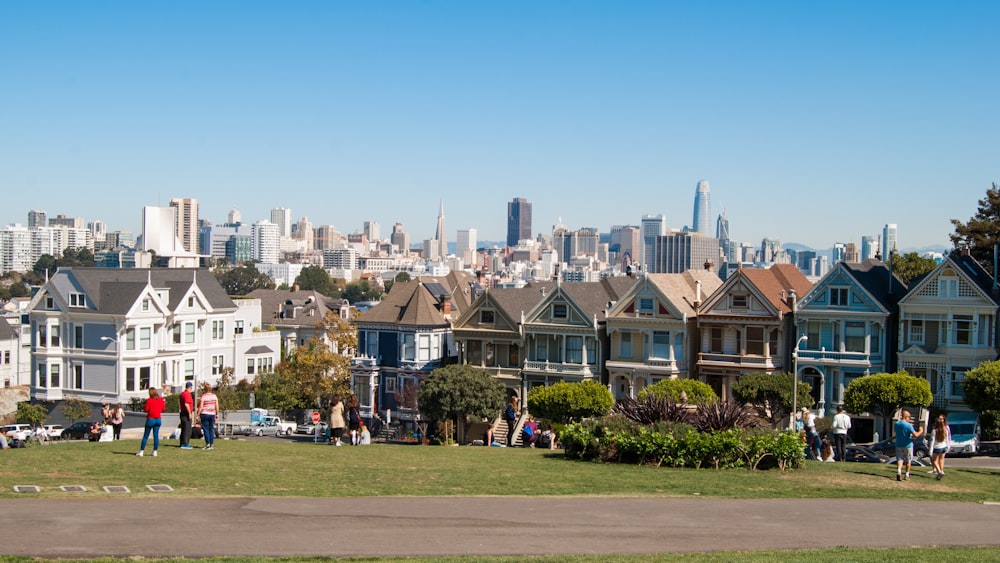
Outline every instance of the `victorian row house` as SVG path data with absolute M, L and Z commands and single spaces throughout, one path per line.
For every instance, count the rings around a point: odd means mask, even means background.
M 124 402 L 148 396 L 148 388 L 157 387 L 169 392 L 179 390 L 186 381 L 217 383 L 224 369 L 231 367 L 237 380 L 247 377 L 260 366 L 269 369 L 278 361 L 278 333 L 260 330 L 260 303 L 256 300 L 233 301 L 208 269 L 135 269 L 67 268 L 58 270 L 31 299 L 28 315 L 31 333 L 31 396 L 35 400 L 56 401 L 73 396 L 89 402 Z

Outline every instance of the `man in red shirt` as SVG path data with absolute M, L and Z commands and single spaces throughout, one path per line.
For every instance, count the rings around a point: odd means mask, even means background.
M 194 410 L 194 401 L 191 391 L 193 387 L 193 383 L 189 380 L 185 385 L 185 389 L 179 395 L 180 413 L 181 433 L 180 440 L 180 449 L 193 449 L 189 443 L 192 432 L 192 418 Z

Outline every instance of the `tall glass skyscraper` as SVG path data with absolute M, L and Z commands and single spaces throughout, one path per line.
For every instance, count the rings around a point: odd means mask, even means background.
M 884 263 L 888 263 L 890 253 L 895 250 L 898 250 L 897 243 L 897 224 L 886 224 L 883 229 L 882 238 L 882 252 L 881 259 Z
M 694 207 L 692 230 L 707 236 L 711 235 L 710 230 L 710 217 L 711 213 L 710 204 L 709 185 L 706 180 L 702 180 L 697 183 Z
M 513 247 L 517 245 L 519 240 L 532 239 L 532 206 L 525 198 L 515 198 L 508 203 L 507 226 L 507 231 L 506 246 Z

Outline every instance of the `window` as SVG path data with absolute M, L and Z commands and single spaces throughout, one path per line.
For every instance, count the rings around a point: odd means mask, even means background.
M 964 367 L 958 367 L 953 367 L 949 383 L 949 396 L 956 398 L 964 398 L 964 384 L 965 372 L 970 368 Z
M 566 336 L 566 363 L 581 364 L 582 362 L 582 337 L 578 336 Z
M 136 387 L 135 376 L 135 368 L 130 367 L 126 369 L 126 391 L 135 391 Z
M 647 314 L 651 315 L 654 311 L 654 299 L 650 298 L 639 298 L 637 303 L 637 307 L 640 314 Z
M 85 307 L 85 301 L 84 294 L 75 292 L 69 294 L 69 305 L 72 307 Z
M 520 363 L 520 359 L 519 346 L 516 344 L 511 344 L 508 348 L 508 366 L 513 367 L 517 367 Z
M 869 348 L 871 354 L 881 354 L 881 349 L 882 331 L 880 325 L 875 324 L 871 328 L 871 335 Z
M 651 357 L 655 358 L 666 359 L 670 357 L 670 333 L 665 331 L 654 331 L 652 339 L 652 353 Z
M 78 364 L 74 366 L 74 389 L 83 389 L 83 365 Z
M 150 377 L 151 375 L 151 368 L 147 366 L 145 367 L 139 367 L 139 382 L 140 390 L 145 390 L 149 389 L 151 381 Z
M 176 323 L 171 326 L 172 342 L 175 344 L 181 344 L 182 340 L 182 328 L 180 323 Z
M 61 386 L 60 381 L 60 364 L 52 364 L 49 369 L 50 369 L 50 386 L 53 388 L 58 388 Z
M 242 320 L 236 320 L 235 322 L 235 326 L 234 333 L 237 334 L 244 334 L 244 321 Z
M 378 332 L 372 331 L 366 331 L 366 338 L 365 342 L 366 346 L 366 356 L 373 358 L 377 357 L 378 353 Z
M 189 380 L 193 381 L 195 373 L 195 359 L 184 359 L 184 377 L 185 381 Z
M 385 393 L 395 393 L 396 387 L 396 377 L 387 377 L 385 380 Z
M 4 351 L 3 360 L 5 365 L 9 365 L 11 361 L 11 352 L 9 351 Z
M 143 299 L 141 303 L 141 310 L 144 311 L 149 311 L 150 307 L 150 301 L 147 297 L 147 299 Z
M 257 370 L 259 374 L 267 373 L 271 371 L 272 363 L 273 361 L 271 357 L 258 357 L 257 360 Z
M 225 324 L 223 320 L 212 321 L 212 340 L 223 340 L 225 332 L 224 331 L 224 324 Z
M 60 325 L 52 325 L 50 329 L 50 342 L 52 347 L 60 347 Z
M 43 324 L 38 324 L 38 330 L 37 347 L 48 347 L 48 327 Z
M 193 296 L 189 296 L 187 301 L 188 307 L 194 307 L 195 303 L 195 299 Z
M 746 327 L 746 354 L 762 356 L 764 353 L 764 327 Z
M 684 332 L 678 332 L 674 334 L 674 357 L 677 362 L 685 362 Z
M 566 304 L 553 304 L 552 309 L 552 318 L 559 319 L 566 319 L 568 316 L 568 309 Z
M 73 326 L 74 340 L 74 348 L 81 349 L 84 347 L 83 328 L 82 326 Z
M 50 296 L 47 296 L 45 300 L 45 308 L 50 310 L 55 308 L 54 303 L 54 298 Z
M 404 334 L 403 337 L 403 360 L 415 360 L 415 334 Z
M 39 364 L 38 366 L 37 379 L 36 383 L 38 388 L 45 388 L 48 386 L 47 375 L 47 366 L 44 364 Z
M 954 315 L 953 319 L 953 323 L 954 344 L 959 345 L 968 345 L 972 344 L 971 336 L 972 334 L 973 317 L 970 315 Z
M 485 360 L 484 364 L 487 366 L 497 366 L 496 361 L 495 346 L 493 342 L 487 342 L 485 348 Z
M 841 288 L 831 287 L 829 290 L 829 300 L 831 306 L 848 306 L 848 288 Z
M 419 345 L 417 357 L 417 361 L 429 361 L 431 358 L 431 340 L 430 335 L 419 335 L 418 342 Z
M 212 374 L 217 375 L 221 374 L 224 368 L 224 356 L 220 355 L 212 355 Z
M 596 340 L 592 339 L 586 339 L 584 344 L 587 356 L 587 364 L 591 365 L 595 365 L 597 363 L 596 348 Z
M 492 324 L 495 322 L 494 317 L 494 311 L 488 310 L 484 310 L 480 312 L 480 324 Z
M 136 339 L 135 328 L 128 328 L 125 335 L 126 343 L 126 350 L 135 350 Z
M 623 358 L 631 358 L 633 354 L 632 347 L 632 332 L 621 332 L 619 339 L 619 356 Z
M 724 341 L 723 336 L 723 329 L 720 327 L 714 327 L 710 329 L 710 347 L 709 352 L 718 354 L 723 353 L 723 345 Z
M 195 333 L 196 327 L 195 323 L 185 323 L 184 327 L 185 331 L 185 343 L 195 343 Z
M 255 366 L 255 362 L 253 358 L 248 358 L 247 361 L 247 373 L 251 375 L 252 375 L 256 372 L 254 370 Z
M 944 298 L 954 298 L 958 297 L 958 278 L 953 276 L 948 276 L 942 275 L 938 280 L 938 296 Z
M 909 340 L 911 344 L 924 344 L 924 320 L 911 320 L 909 326 Z
M 865 328 L 863 322 L 847 322 L 844 326 L 844 344 L 846 352 L 865 352 Z
M 537 340 L 536 345 L 536 360 L 540 361 L 544 361 L 548 360 L 548 343 L 547 339 L 543 337 Z
M 139 346 L 141 350 L 148 350 L 152 348 L 151 340 L 152 330 L 150 327 L 141 327 L 139 330 Z
M 744 309 L 748 308 L 748 295 L 731 295 L 731 309 Z

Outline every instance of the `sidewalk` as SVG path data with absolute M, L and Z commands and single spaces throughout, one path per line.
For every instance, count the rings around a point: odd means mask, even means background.
M 945 544 L 971 546 L 1000 545 L 1000 505 L 880 500 L 794 499 L 765 500 L 536 497 L 307 498 L 268 497 L 203 499 L 172 498 L 166 492 L 162 498 L 46 499 L 1 499 L 0 512 L 16 515 L 18 532 L 5 539 L 3 553 L 48 558 L 261 556 L 266 557 L 311 556 L 441 556 L 634 553 L 638 554 L 836 547 L 885 547 Z M 935 534 L 913 534 L 913 521 L 933 517 Z M 803 522 L 817 523 L 838 533 L 802 534 Z

